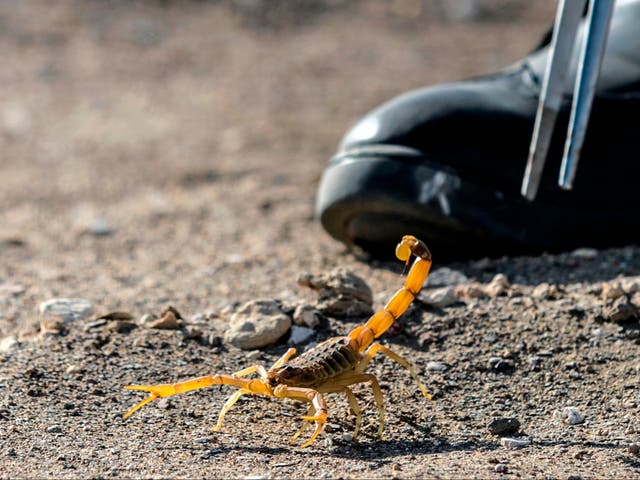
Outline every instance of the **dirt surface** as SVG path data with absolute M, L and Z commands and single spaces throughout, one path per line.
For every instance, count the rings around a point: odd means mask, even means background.
M 231 316 L 248 299 L 278 299 L 289 314 L 297 304 L 315 305 L 316 293 L 295 283 L 300 274 L 320 275 L 341 266 L 366 279 L 378 309 L 402 283 L 401 265 L 362 261 L 327 236 L 313 217 L 314 192 L 325 164 L 348 125 L 376 104 L 410 88 L 489 72 L 516 60 L 535 45 L 553 18 L 554 2 L 480 2 L 484 10 L 463 21 L 437 1 L 421 12 L 418 2 L 327 2 L 329 10 L 302 11 L 301 2 L 290 2 L 287 16 L 245 9 L 253 2 L 205 1 L 124 2 L 11 0 L 0 2 L 0 152 L 0 477 L 119 477 L 361 478 L 462 477 L 618 478 L 640 476 L 638 408 L 638 323 L 640 251 L 637 247 L 526 258 L 486 259 L 447 265 L 459 274 L 451 287 L 457 300 L 438 309 L 418 300 L 382 340 L 412 361 L 435 399 L 425 400 L 406 371 L 381 355 L 368 369 L 381 380 L 387 411 L 384 442 L 376 438 L 378 420 L 370 388 L 355 389 L 364 411 L 363 430 L 358 443 L 349 440 L 354 421 L 344 397 L 331 395 L 329 428 L 309 449 L 288 445 L 306 407 L 289 402 L 246 396 L 228 415 L 222 433 L 209 431 L 230 389 L 217 387 L 155 402 L 124 422 L 121 415 L 144 396 L 121 389 L 126 384 L 171 382 L 216 372 L 232 372 L 258 362 L 268 366 L 288 349 L 287 339 L 258 351 L 243 351 L 220 339 Z M 85 299 L 93 310 L 65 326 L 65 332 L 40 334 L 39 304 L 59 297 Z M 331 336 L 344 334 L 366 318 L 325 319 L 299 350 Z M 171 304 L 184 316 L 181 329 L 157 330 L 140 321 L 145 314 L 158 314 Z M 487 425 L 515 417 L 515 431 L 493 434 Z M 134 321 L 95 319 L 111 311 L 129 312 Z M 507 277 L 501 289 L 488 288 L 497 273 Z M 527 445 L 516 447 L 500 437 L 512 437 Z

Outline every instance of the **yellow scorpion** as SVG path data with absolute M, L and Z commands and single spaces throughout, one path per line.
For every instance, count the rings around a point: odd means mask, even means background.
M 125 420 L 143 406 L 159 397 L 166 397 L 215 385 L 231 385 L 239 388 L 224 404 L 213 431 L 219 431 L 226 414 L 242 395 L 253 394 L 310 402 L 310 408 L 301 427 L 292 437 L 291 444 L 313 423 L 315 427 L 313 434 L 301 447 L 309 447 L 324 428 L 328 410 L 324 394 L 343 392 L 357 420 L 352 438 L 356 440 L 361 424 L 361 410 L 350 385 L 370 382 L 379 415 L 378 437 L 382 438 L 384 418 L 383 396 L 378 381 L 373 374 L 362 373 L 376 353 L 382 352 L 407 369 L 417 383 L 423 395 L 431 400 L 430 395 L 407 360 L 383 345 L 373 341 L 382 334 L 403 314 L 419 292 L 429 272 L 431 265 L 431 255 L 425 244 L 413 236 L 406 235 L 396 247 L 396 256 L 408 265 L 412 254 L 416 257 L 402 288 L 398 290 L 384 308 L 373 315 L 365 324 L 358 327 L 345 336 L 333 337 L 292 359 L 297 351 L 292 347 L 267 370 L 263 365 L 255 365 L 229 375 L 223 374 L 210 375 L 173 384 L 145 385 L 129 385 L 126 389 L 150 392 L 150 396 L 138 403 L 124 415 Z M 243 378 L 258 373 L 258 378 Z

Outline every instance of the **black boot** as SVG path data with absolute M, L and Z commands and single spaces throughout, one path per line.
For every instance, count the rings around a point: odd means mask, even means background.
M 573 190 L 565 191 L 556 186 L 566 131 L 579 48 L 575 48 L 564 105 L 559 117 L 536 201 L 530 202 L 519 196 L 549 47 L 540 48 L 515 66 L 494 75 L 421 89 L 397 97 L 370 112 L 347 133 L 322 178 L 317 197 L 317 212 L 325 229 L 335 238 L 349 245 L 357 245 L 375 254 L 389 252 L 403 234 L 413 234 L 424 240 L 439 257 L 460 258 L 564 250 L 584 246 L 601 247 L 625 245 L 640 242 L 640 152 L 640 0 L 618 1 L 613 17 L 606 52 Z

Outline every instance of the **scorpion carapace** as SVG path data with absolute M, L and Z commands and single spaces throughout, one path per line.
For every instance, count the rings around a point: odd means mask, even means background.
M 353 440 L 357 437 L 361 423 L 361 410 L 350 386 L 360 383 L 370 383 L 379 415 L 378 437 L 382 438 L 384 419 L 383 397 L 377 378 L 371 374 L 363 373 L 366 367 L 377 352 L 385 354 L 408 370 L 417 383 L 423 395 L 430 399 L 430 395 L 407 360 L 374 340 L 381 335 L 403 314 L 419 292 L 428 275 L 431 264 L 431 255 L 425 244 L 413 236 L 408 235 L 403 237 L 396 249 L 396 257 L 408 264 L 412 255 L 416 257 L 403 286 L 391 299 L 384 308 L 373 315 L 365 324 L 358 327 L 345 336 L 333 337 L 294 358 L 296 350 L 292 347 L 268 370 L 260 365 L 255 365 L 230 375 L 224 374 L 211 375 L 172 384 L 125 386 L 129 390 L 147 391 L 151 395 L 133 407 L 124 415 L 125 419 L 146 404 L 160 397 L 165 397 L 215 385 L 231 385 L 239 388 L 225 403 L 212 430 L 219 431 L 226 414 L 242 395 L 254 394 L 305 401 L 310 403 L 310 408 L 301 427 L 291 439 L 292 443 L 313 423 L 315 428 L 310 438 L 302 444 L 302 448 L 309 446 L 323 429 L 327 418 L 327 405 L 323 395 L 331 393 L 344 393 L 356 418 Z M 243 378 L 256 373 L 255 378 Z

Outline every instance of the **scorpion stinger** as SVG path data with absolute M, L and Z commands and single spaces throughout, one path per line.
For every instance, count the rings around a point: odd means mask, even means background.
M 408 264 L 412 256 L 416 257 L 403 286 L 390 300 L 384 308 L 376 313 L 363 325 L 353 330 L 346 336 L 332 337 L 295 358 L 296 350 L 291 348 L 268 370 L 260 365 L 254 365 L 230 375 L 211 375 L 172 384 L 126 386 L 125 389 L 150 392 L 150 396 L 135 405 L 123 417 L 127 418 L 143 406 L 159 397 L 165 397 L 215 385 L 230 385 L 240 388 L 225 402 L 213 431 L 220 430 L 225 415 L 243 394 L 254 394 L 305 401 L 310 404 L 308 415 L 302 417 L 304 424 L 292 437 L 292 443 L 312 422 L 315 427 L 311 437 L 302 444 L 302 448 L 309 446 L 323 429 L 327 418 L 328 410 L 324 395 L 332 393 L 344 393 L 356 418 L 353 440 L 357 437 L 361 423 L 361 409 L 350 387 L 355 384 L 369 383 L 373 391 L 375 404 L 379 414 L 378 437 L 382 438 L 385 415 L 382 392 L 375 376 L 363 372 L 376 353 L 381 352 L 407 369 L 416 381 L 424 397 L 431 397 L 408 361 L 384 345 L 373 341 L 382 334 L 403 314 L 422 288 L 431 267 L 431 255 L 425 244 L 413 236 L 408 235 L 403 237 L 396 249 L 396 257 Z M 257 378 L 244 378 L 257 373 Z

